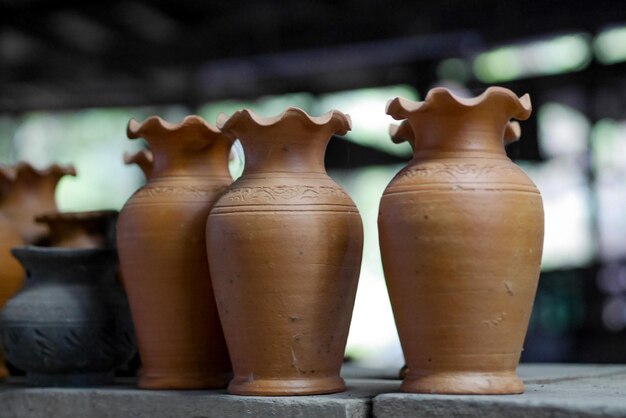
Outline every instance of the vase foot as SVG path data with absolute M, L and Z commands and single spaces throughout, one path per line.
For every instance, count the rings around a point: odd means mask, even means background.
M 400 387 L 403 392 L 416 393 L 461 394 L 483 394 L 487 395 L 496 394 L 520 394 L 524 392 L 524 385 L 515 372 L 484 373 L 476 372 L 456 372 L 434 373 L 426 375 L 411 375 L 410 370 Z
M 204 374 L 189 374 L 181 375 L 157 373 L 147 373 L 142 369 L 138 379 L 137 386 L 143 389 L 170 389 L 174 390 L 197 389 L 222 389 L 227 386 L 231 376 L 229 375 L 212 375 L 208 373 Z
M 228 392 L 235 395 L 264 396 L 283 396 L 304 395 L 327 394 L 345 391 L 345 382 L 340 376 L 332 377 L 294 379 L 255 379 L 252 375 L 249 377 L 234 377 L 228 387 Z
M 28 372 L 26 376 L 28 385 L 33 386 L 71 387 L 98 386 L 112 384 L 114 379 L 114 371 L 108 372 L 86 373 L 55 374 L 37 373 Z

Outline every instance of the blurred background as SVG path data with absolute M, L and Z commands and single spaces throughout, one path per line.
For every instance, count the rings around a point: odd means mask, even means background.
M 363 366 L 400 367 L 403 362 L 384 283 L 378 248 L 376 222 L 379 198 L 386 184 L 410 157 L 408 145 L 393 145 L 386 134 L 392 119 L 384 114 L 386 100 L 399 96 L 418 101 L 433 86 L 445 86 L 466 97 L 478 94 L 491 84 L 507 87 L 519 94 L 530 93 L 534 109 L 531 119 L 522 123 L 522 140 L 508 148 L 509 156 L 527 171 L 543 194 L 546 216 L 546 229 L 542 275 L 522 361 L 597 362 L 626 362 L 626 8 L 620 1 L 473 1 L 450 0 L 398 2 L 322 0 L 291 2 L 280 1 L 118 0 L 91 2 L 68 0 L 0 0 L 0 163 L 26 160 L 41 168 L 53 162 L 75 163 L 79 177 L 63 179 L 56 194 L 61 210 L 119 209 L 144 180 L 138 168 L 123 166 L 122 153 L 143 147 L 141 141 L 127 141 L 124 130 L 130 117 L 142 119 L 154 113 L 174 123 L 195 112 L 214 124 L 217 114 L 247 107 L 267 116 L 278 114 L 288 106 L 297 106 L 316 116 L 334 108 L 351 115 L 354 128 L 348 135 L 331 140 L 326 159 L 329 174 L 349 192 L 360 209 L 366 229 L 364 259 L 348 349 L 349 357 Z M 241 148 L 233 153 L 232 171 L 236 177 L 242 171 Z

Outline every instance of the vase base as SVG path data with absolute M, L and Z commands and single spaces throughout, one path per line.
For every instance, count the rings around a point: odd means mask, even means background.
M 108 372 L 82 373 L 58 374 L 35 373 L 29 372 L 26 374 L 27 384 L 31 386 L 72 387 L 99 386 L 112 384 L 114 380 L 114 371 Z
M 237 395 L 260 396 L 283 396 L 304 395 L 327 394 L 341 392 L 346 389 L 344 380 L 340 376 L 333 377 L 297 379 L 256 379 L 252 377 L 236 377 L 232 380 L 227 389 L 229 393 Z
M 476 372 L 455 372 L 435 373 L 427 375 L 413 376 L 409 372 L 401 386 L 402 392 L 417 393 L 460 394 L 483 394 L 487 395 L 506 394 L 520 394 L 524 392 L 524 385 L 515 372 L 484 373 Z
M 139 376 L 137 386 L 142 389 L 153 389 L 157 390 L 170 389 L 174 390 L 213 389 L 224 389 L 228 384 L 230 376 L 224 375 L 211 376 L 209 373 L 205 374 L 190 374 L 186 375 L 162 374 L 154 374 L 146 373 L 142 371 Z

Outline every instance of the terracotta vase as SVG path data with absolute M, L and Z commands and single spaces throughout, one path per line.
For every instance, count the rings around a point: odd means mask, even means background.
M 324 160 L 326 146 L 332 134 L 345 134 L 350 128 L 350 119 L 336 110 L 319 117 L 310 117 L 300 109 L 289 108 L 282 115 L 272 118 L 262 118 L 247 110 L 239 111 L 229 118 L 222 114 L 218 119 L 219 128 L 238 137 L 243 146 L 246 162 L 243 174 L 215 204 L 207 221 L 207 248 L 214 289 L 234 371 L 234 377 L 228 388 L 229 393 L 244 395 L 298 395 L 339 392 L 346 388 L 340 373 L 350 323 L 361 262 L 363 233 L 360 216 L 350 197 L 325 173 Z
M 128 305 L 125 297 L 115 282 L 114 275 L 117 264 L 117 257 L 114 249 L 56 248 L 27 246 L 14 248 L 13 252 L 24 266 L 27 272 L 25 284 L 6 304 L 0 313 L 0 339 L 8 360 L 17 367 L 27 372 L 27 384 L 38 386 L 82 386 L 112 383 L 115 369 L 127 363 L 135 351 Z
M 130 153 L 125 153 L 123 159 L 124 163 L 128 165 L 135 164 L 140 168 L 144 175 L 146 179 L 149 179 L 151 174 L 154 162 L 154 158 L 153 154 L 150 150 L 146 149 L 142 149 L 132 154 Z
M 431 89 L 424 102 L 417 103 L 398 98 L 388 102 L 387 113 L 397 119 L 405 119 L 413 132 L 414 157 L 408 165 L 396 175 L 383 194 L 379 214 L 379 237 L 385 275 L 396 322 L 408 368 L 402 387 L 402 391 L 423 393 L 492 394 L 522 393 L 523 386 L 515 371 L 518 363 L 538 282 L 543 240 L 543 207 L 539 191 L 525 173 L 506 157 L 503 144 L 519 136 L 519 125 L 507 125 L 510 118 L 527 119 L 532 111 L 528 95 L 519 98 L 507 89 L 493 87 L 477 98 L 462 99 L 441 88 Z M 412 136 L 397 129 L 396 140 Z
M 60 212 L 40 215 L 35 218 L 36 222 L 47 225 L 49 229 L 49 236 L 46 240 L 46 245 L 52 247 L 79 248 L 110 248 L 115 247 L 115 240 L 114 236 L 115 228 L 115 223 L 118 215 L 117 211 L 111 210 L 104 210 L 100 211 L 72 212 Z
M 154 166 L 147 183 L 132 196 L 121 211 L 117 226 L 117 241 L 125 287 L 129 297 L 142 367 L 138 383 L 141 388 L 168 389 L 218 388 L 226 386 L 230 377 L 230 364 L 212 291 L 205 247 L 205 224 L 211 205 L 232 181 L 228 171 L 228 157 L 233 138 L 220 132 L 196 116 L 188 116 L 179 124 L 170 124 L 154 116 L 141 123 L 131 119 L 128 126 L 128 138 L 145 137 L 154 153 Z
M 14 176 L 0 175 L 0 209 L 7 217 L 18 231 L 26 244 L 38 244 L 47 237 L 48 230 L 45 225 L 36 223 L 34 217 L 40 214 L 58 212 L 55 200 L 55 190 L 60 179 L 66 175 L 76 175 L 74 167 L 69 165 L 67 166 L 53 165 L 43 170 L 35 169 L 29 163 L 21 162 L 10 169 L 14 171 Z
M 23 269 L 17 260 L 11 254 L 11 248 L 22 245 L 22 239 L 9 220 L 0 212 L 0 310 L 5 303 L 22 285 L 24 273 Z M 0 350 L 0 379 L 6 378 L 9 374 L 4 362 L 2 353 Z

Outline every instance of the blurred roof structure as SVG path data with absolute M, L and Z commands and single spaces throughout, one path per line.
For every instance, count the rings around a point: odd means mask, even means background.
M 322 92 L 355 87 L 409 82 L 415 84 L 432 82 L 435 63 L 449 56 L 470 57 L 489 47 L 512 40 L 568 31 L 583 31 L 593 34 L 608 23 L 626 20 L 626 8 L 618 1 L 508 1 L 486 0 L 475 2 L 452 0 L 398 2 L 321 0 L 290 2 L 271 0 L 202 1 L 198 0 L 109 0 L 105 2 L 66 0 L 0 0 L 0 112 L 15 112 L 36 109 L 78 108 L 92 106 L 124 106 L 165 103 L 198 103 L 230 97 L 242 98 L 299 90 Z

